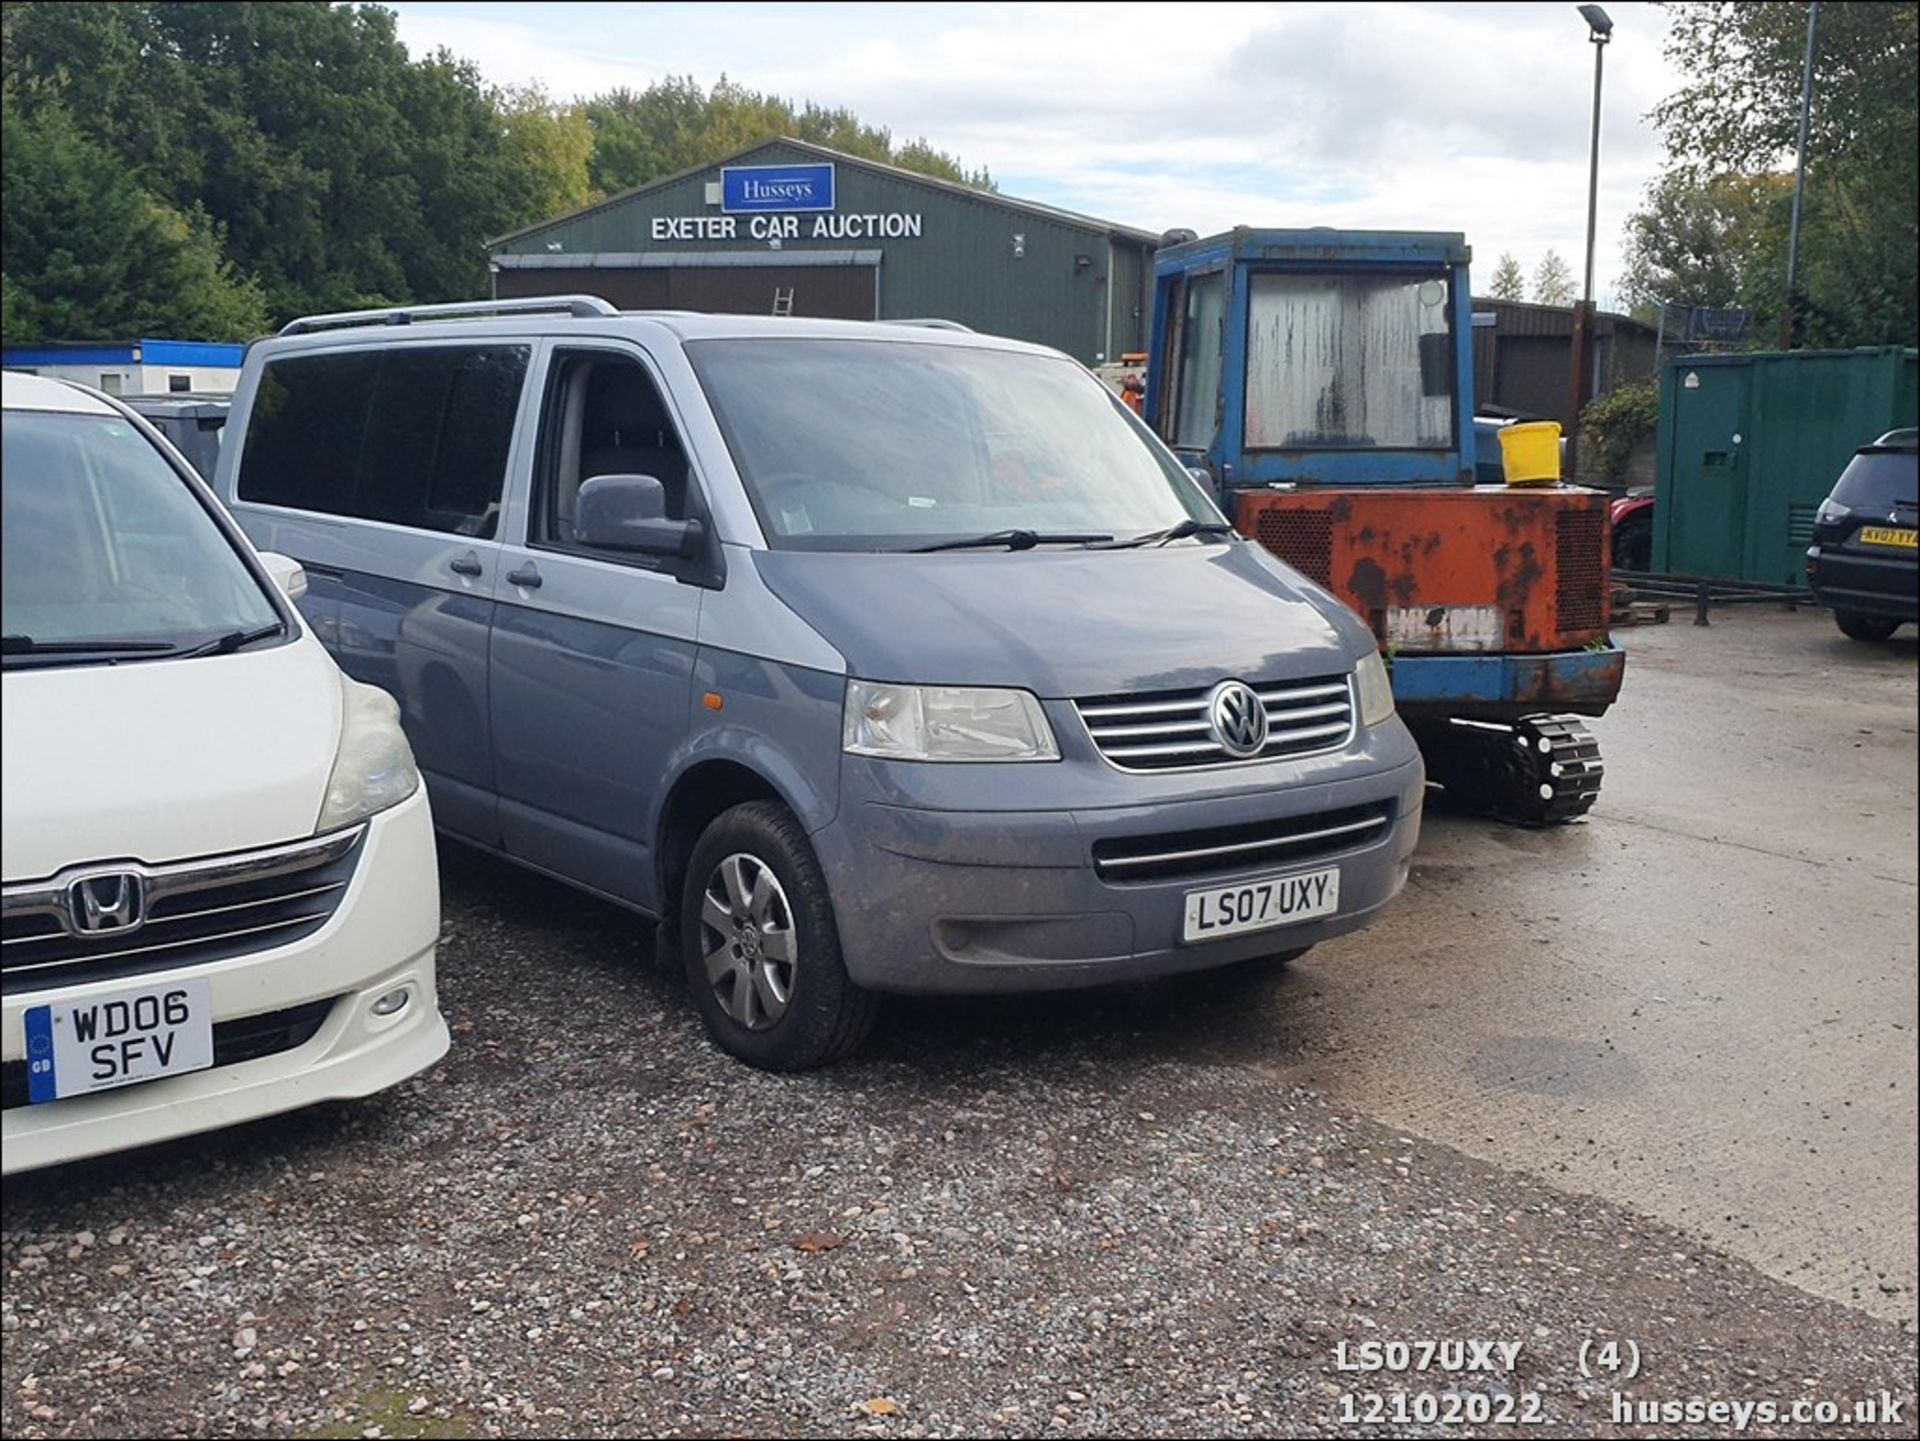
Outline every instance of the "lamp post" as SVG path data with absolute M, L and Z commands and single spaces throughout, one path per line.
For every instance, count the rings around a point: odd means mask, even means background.
M 1780 349 L 1791 350 L 1797 339 L 1798 296 L 1795 287 L 1798 244 L 1806 163 L 1807 138 L 1813 87 L 1816 30 L 1820 7 L 1819 0 L 1814 0 L 1809 6 L 1800 108 L 1797 131 L 1795 180 L 1792 201 L 1786 276 L 1786 303 L 1781 325 Z
M 1581 413 L 1587 398 L 1590 381 L 1590 356 L 1594 314 L 1593 291 L 1597 213 L 1597 185 L 1604 47 L 1609 43 L 1614 23 L 1599 4 L 1582 4 L 1576 8 L 1588 25 L 1595 59 L 1586 245 L 1582 299 L 1573 307 L 1568 410 L 1571 418 L 1567 446 L 1567 464 L 1570 476 L 1576 471 Z

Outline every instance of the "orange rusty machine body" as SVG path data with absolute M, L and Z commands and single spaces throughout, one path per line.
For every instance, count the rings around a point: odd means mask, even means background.
M 1473 418 L 1472 317 L 1465 238 L 1453 233 L 1236 230 L 1206 239 L 1173 237 L 1157 254 L 1143 416 L 1184 462 L 1206 478 L 1234 526 L 1343 601 L 1368 622 L 1389 661 L 1396 703 L 1422 746 L 1430 779 L 1464 804 L 1530 825 L 1572 820 L 1592 807 L 1604 774 L 1597 745 L 1578 717 L 1602 714 L 1619 694 L 1625 656 L 1609 639 L 1609 537 L 1605 495 L 1558 482 L 1557 441 L 1542 427 L 1480 433 Z M 1527 484 L 1477 484 L 1483 438 L 1516 462 L 1504 476 Z
M 1402 489 L 1360 492 L 1323 489 L 1239 491 L 1232 516 L 1239 530 L 1336 595 L 1367 620 L 1387 653 L 1510 652 L 1543 654 L 1606 644 L 1608 636 L 1607 496 L 1571 486 L 1542 490 L 1483 485 L 1440 490 Z M 1578 711 L 1605 708 L 1601 697 L 1538 695 L 1538 701 Z M 1503 709 L 1521 697 L 1501 694 L 1492 709 Z

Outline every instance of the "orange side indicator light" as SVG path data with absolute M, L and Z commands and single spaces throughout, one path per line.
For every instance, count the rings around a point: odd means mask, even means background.
M 705 708 L 711 711 L 717 712 L 723 710 L 725 702 L 720 694 L 710 691 L 703 694 L 702 703 Z

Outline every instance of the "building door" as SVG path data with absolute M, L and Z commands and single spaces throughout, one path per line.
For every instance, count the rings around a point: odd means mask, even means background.
M 668 270 L 632 267 L 543 268 L 502 268 L 494 276 L 496 299 L 582 294 L 600 297 L 622 311 L 668 308 Z
M 700 312 L 868 320 L 877 319 L 878 269 L 872 265 L 763 266 L 718 263 L 710 265 L 503 268 L 494 275 L 496 297 L 504 299 L 569 294 L 597 295 L 621 310 L 676 309 Z
M 680 266 L 668 270 L 668 308 L 720 313 L 764 315 L 786 314 L 817 318 L 871 320 L 876 318 L 877 270 L 874 266 L 833 265 L 825 266 Z
M 1748 472 L 1746 439 L 1750 366 L 1702 366 L 1690 370 L 1682 363 L 1675 378 L 1673 419 L 1667 467 L 1668 485 L 1656 516 L 1655 568 L 1703 578 L 1746 579 Z

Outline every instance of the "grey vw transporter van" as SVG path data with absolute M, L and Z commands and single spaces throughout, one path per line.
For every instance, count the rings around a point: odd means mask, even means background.
M 718 1044 L 753 1066 L 799 1070 L 841 1057 L 868 1032 L 880 992 L 1039 992 L 1292 955 L 1364 924 L 1404 883 L 1420 820 L 1424 775 L 1370 632 L 1336 600 L 1231 531 L 1199 484 L 1082 366 L 1057 352 L 942 325 L 619 312 L 585 296 L 310 317 L 249 349 L 218 467 L 216 488 L 258 545 L 299 559 L 311 584 L 301 608 L 347 672 L 395 694 L 443 831 L 659 921 Z

